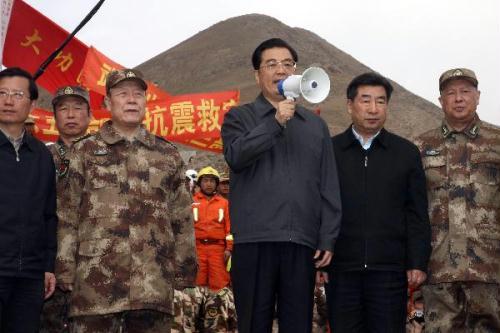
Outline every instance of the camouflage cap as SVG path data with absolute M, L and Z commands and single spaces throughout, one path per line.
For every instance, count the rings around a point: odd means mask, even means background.
M 220 182 L 229 182 L 230 179 L 228 173 L 224 172 L 223 171 L 220 175 Z
M 457 79 L 464 79 L 469 81 L 477 88 L 478 84 L 478 81 L 475 74 L 472 70 L 464 68 L 456 68 L 445 71 L 440 77 L 439 80 L 439 90 L 442 91 L 444 87 L 445 83 L 449 82 L 450 80 Z
M 88 91 L 84 88 L 80 86 L 64 86 L 59 88 L 58 88 L 52 100 L 52 104 L 54 111 L 58 102 L 64 97 L 70 96 L 75 97 L 79 97 L 83 99 L 87 104 L 90 108 L 90 100 Z
M 121 69 L 112 71 L 107 75 L 106 80 L 106 93 L 109 94 L 110 89 L 117 85 L 119 83 L 126 80 L 134 80 L 138 82 L 144 90 L 147 90 L 147 84 L 143 78 L 143 74 L 138 71 L 133 69 Z

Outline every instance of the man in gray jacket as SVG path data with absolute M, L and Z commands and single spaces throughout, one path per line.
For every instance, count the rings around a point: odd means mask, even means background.
M 282 39 L 273 38 L 260 44 L 253 53 L 252 59 L 256 81 L 262 92 L 254 102 L 234 108 L 226 115 L 222 128 L 225 157 L 231 169 L 230 210 L 234 240 L 232 264 L 232 275 L 239 329 L 240 333 L 255 332 L 270 332 L 273 314 L 277 303 L 280 332 L 306 333 L 311 331 L 315 269 L 329 264 L 340 225 L 341 206 L 335 159 L 327 125 L 320 117 L 280 95 L 277 88 L 278 82 L 294 73 L 298 57 L 296 51 Z

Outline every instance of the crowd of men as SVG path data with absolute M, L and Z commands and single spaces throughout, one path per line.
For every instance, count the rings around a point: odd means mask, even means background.
M 49 147 L 37 140 L 25 125 L 39 95 L 32 75 L 18 67 L 0 71 L 0 301 L 0 333 L 59 332 L 224 332 L 259 333 L 277 330 L 286 333 L 312 332 L 314 302 L 324 321 L 315 329 L 333 332 L 476 332 L 500 332 L 500 128 L 480 120 L 477 113 L 480 95 L 477 77 L 471 69 L 456 68 L 445 71 L 438 80 L 443 117 L 442 125 L 423 133 L 411 142 L 384 128 L 394 87 L 382 75 L 368 71 L 353 78 L 346 90 L 346 108 L 353 122 L 344 132 L 331 138 L 326 123 L 317 115 L 279 94 L 277 83 L 295 73 L 299 55 L 285 40 L 273 38 L 259 44 L 250 58 L 261 93 L 253 102 L 232 108 L 225 116 L 221 132 L 229 173 L 207 166 L 194 173 L 187 169 L 174 145 L 144 129 L 147 84 L 139 71 L 128 69 L 113 71 L 107 76 L 105 104 L 112 118 L 96 133 L 86 134 L 92 114 L 88 92 L 78 85 L 58 88 L 51 102 L 60 139 Z

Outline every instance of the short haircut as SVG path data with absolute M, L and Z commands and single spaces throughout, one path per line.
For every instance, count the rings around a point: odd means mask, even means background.
M 288 43 L 283 40 L 279 38 L 271 38 L 261 43 L 254 51 L 252 55 L 252 63 L 254 70 L 258 70 L 260 67 L 262 59 L 262 54 L 265 50 L 273 48 L 284 48 L 288 49 L 291 54 L 294 61 L 298 63 L 298 54 Z
M 384 87 L 388 101 L 390 100 L 393 90 L 392 86 L 388 79 L 377 73 L 373 72 L 369 72 L 360 75 L 354 78 L 349 84 L 347 88 L 347 99 L 353 101 L 357 95 L 359 86 L 380 86 Z
M 29 82 L 29 88 L 30 100 L 37 100 L 39 95 L 38 90 L 38 88 L 34 80 L 32 75 L 30 73 L 23 69 L 18 67 L 10 67 L 0 71 L 0 79 L 2 79 L 6 77 L 21 77 L 26 78 Z

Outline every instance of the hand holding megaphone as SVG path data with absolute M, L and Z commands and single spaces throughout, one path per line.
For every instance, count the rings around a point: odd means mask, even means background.
M 316 67 L 307 68 L 302 75 L 292 75 L 283 80 L 278 83 L 278 89 L 279 93 L 289 99 L 295 99 L 301 96 L 309 102 L 314 104 L 322 102 L 328 96 L 330 89 L 330 80 L 327 73 L 323 69 Z
M 284 100 L 279 102 L 277 106 L 276 111 L 275 117 L 278 122 L 279 122 L 281 126 L 286 127 L 286 123 L 292 118 L 293 118 L 295 111 L 295 101 L 292 99 L 288 98 Z

